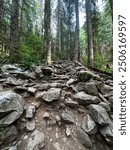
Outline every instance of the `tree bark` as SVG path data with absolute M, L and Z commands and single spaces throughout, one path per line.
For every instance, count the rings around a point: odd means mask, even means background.
M 79 5 L 78 0 L 75 0 L 75 4 L 76 18 L 76 30 L 75 33 L 76 31 L 75 35 L 76 37 L 75 40 L 76 38 L 75 45 L 75 59 L 76 61 L 80 61 L 80 47 L 79 34 Z
M 94 52 L 93 47 L 93 33 L 92 28 L 91 15 L 90 11 L 91 5 L 90 0 L 86 0 L 86 15 L 87 19 L 86 17 L 87 23 L 87 31 L 88 43 L 87 41 L 88 45 L 87 51 L 88 53 L 88 66 L 89 66 L 93 67 L 94 63 L 94 54 L 93 50 Z
M 57 31 L 57 46 L 58 50 L 57 55 L 58 53 L 58 58 L 61 59 L 61 10 L 60 5 L 61 7 L 60 3 L 61 5 L 61 0 L 58 0 L 58 18 Z
M 51 0 L 45 0 L 44 16 L 44 46 L 46 54 L 46 64 L 49 65 L 51 64 Z
M 111 10 L 112 20 L 113 18 L 113 0 L 109 0 Z
M 3 24 L 4 10 L 4 0 L 0 0 L 0 38 L 2 36 L 3 28 Z
M 19 0 L 12 0 L 11 14 L 10 33 L 10 57 L 12 62 L 17 62 L 19 59 Z

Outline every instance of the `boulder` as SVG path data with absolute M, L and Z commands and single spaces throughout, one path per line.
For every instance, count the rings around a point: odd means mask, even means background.
M 83 92 L 78 92 L 78 93 L 74 95 L 74 100 L 78 101 L 78 103 L 83 105 L 88 104 L 96 104 L 100 102 L 100 99 L 99 98 L 95 96 L 89 95 L 82 91 Z
M 6 128 L 0 132 L 0 135 L 3 135 L 1 136 L 0 137 L 0 143 L 2 143 L 7 144 L 12 142 L 17 138 L 18 134 L 16 127 L 12 125 L 12 126 Z
M 92 75 L 86 71 L 82 71 L 82 70 L 78 72 L 78 79 L 81 81 L 89 81 L 92 77 Z
M 61 89 L 59 88 L 53 88 L 49 89 L 47 92 L 46 91 L 42 97 L 43 100 L 47 102 L 51 102 L 59 99 L 61 94 Z
M 76 131 L 76 132 L 78 140 L 79 140 L 81 144 L 85 146 L 87 148 L 91 148 L 92 147 L 92 143 L 90 138 L 87 133 L 86 134 L 83 130 L 79 129 Z
M 23 108 L 24 104 L 23 98 L 19 95 L 10 91 L 8 91 L 0 93 L 0 127 L 4 127 L 7 126 L 11 124 L 19 118 L 23 112 Z
M 113 143 L 113 128 L 111 123 L 110 125 L 109 125 L 105 127 L 100 128 L 99 130 L 100 132 L 104 137 L 107 142 L 112 145 Z
M 19 72 L 23 71 L 19 68 L 13 65 L 7 64 L 6 64 L 2 66 L 1 70 L 4 74 L 4 72 L 7 73 L 15 72 Z
M 96 134 L 98 129 L 97 130 L 97 126 L 93 119 L 92 120 L 91 116 L 87 114 L 87 116 L 85 116 L 82 124 L 82 129 L 87 133 L 91 135 L 92 134 Z
M 84 89 L 86 93 L 92 95 L 97 96 L 98 95 L 98 91 L 94 82 L 89 82 L 91 83 L 86 83 L 85 85 L 85 89 Z
M 41 132 L 37 130 L 35 130 L 31 135 L 31 136 L 27 141 L 25 148 L 25 150 L 35 150 L 36 148 L 39 149 L 44 147 L 45 145 L 45 137 L 44 133 Z
M 89 106 L 89 110 L 91 115 L 95 122 L 102 126 L 106 126 L 110 124 L 111 124 L 111 120 L 108 114 L 104 108 L 101 106 L 92 104 Z

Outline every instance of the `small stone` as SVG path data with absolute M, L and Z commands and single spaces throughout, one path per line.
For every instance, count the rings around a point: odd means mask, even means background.
M 75 122 L 74 118 L 70 115 L 67 113 L 62 113 L 61 117 L 64 122 L 68 124 L 74 124 Z
M 71 134 L 70 128 L 69 129 L 67 126 L 65 131 L 68 138 Z
M 45 119 L 49 119 L 50 115 L 48 112 L 45 112 L 43 115 L 44 120 Z
M 74 107 L 78 107 L 79 106 L 78 102 L 74 101 L 73 101 L 70 99 L 66 99 L 65 101 L 65 105 L 73 108 Z
M 10 146 L 8 150 L 17 150 L 18 149 L 17 146 L 12 146 L 11 148 Z
M 28 90 L 29 93 L 33 95 L 35 95 L 37 91 L 38 90 L 32 87 L 29 87 Z
M 26 130 L 29 131 L 33 131 L 35 128 L 35 121 L 28 121 L 26 124 Z
M 37 100 L 40 100 L 44 94 L 46 92 L 37 92 L 35 96 L 36 101 Z
M 61 121 L 61 118 L 57 115 L 56 114 L 55 118 L 57 122 Z
M 47 102 L 51 102 L 59 99 L 61 94 L 61 89 L 59 88 L 52 88 L 50 89 L 45 93 L 44 94 L 42 97 L 43 100 Z
M 35 111 L 36 111 L 35 106 L 29 106 L 26 110 L 26 119 L 29 119 L 33 118 Z

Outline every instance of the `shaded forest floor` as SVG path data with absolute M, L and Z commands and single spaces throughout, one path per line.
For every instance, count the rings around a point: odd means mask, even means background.
M 5 65 L 1 66 L 0 79 L 0 132 L 1 136 L 0 141 L 0 149 L 3 150 L 112 150 L 113 137 L 112 132 L 113 108 L 113 87 L 112 75 L 101 72 L 96 71 L 91 69 L 91 71 L 78 62 L 68 62 L 53 62 L 53 64 L 49 66 L 35 66 L 29 69 L 21 68 L 17 65 Z M 2 103 L 5 99 L 11 99 L 10 94 L 12 92 L 22 96 L 23 106 L 22 104 L 18 107 L 23 107 L 23 111 L 20 116 L 16 119 L 12 117 L 12 111 L 14 113 L 14 108 L 5 109 L 4 113 L 1 107 Z M 14 119 L 14 121 L 10 123 L 6 118 Z M 6 108 L 10 106 L 7 105 Z M 19 110 L 15 110 L 17 112 Z

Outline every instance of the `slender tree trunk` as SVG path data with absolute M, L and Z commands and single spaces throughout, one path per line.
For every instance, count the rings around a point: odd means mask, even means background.
M 92 67 L 94 63 L 94 54 L 93 50 L 94 52 L 93 47 L 93 33 L 92 28 L 91 15 L 90 11 L 91 5 L 90 0 L 86 0 L 86 15 L 87 19 L 86 17 L 87 23 L 87 33 L 88 37 L 87 35 L 88 39 L 88 49 L 87 47 L 88 55 L 88 66 L 91 66 Z
M 49 65 L 51 64 L 51 0 L 45 0 L 44 16 L 44 46 L 46 53 L 46 64 Z
M 61 0 L 58 0 L 58 19 L 57 32 L 57 46 L 58 50 L 57 55 L 58 53 L 58 58 L 61 59 L 61 7 L 60 9 L 61 5 Z
M 70 0 L 68 0 L 68 11 L 69 15 L 68 22 L 68 52 L 69 52 L 68 54 L 68 57 L 71 61 L 71 56 L 70 57 L 69 54 L 72 55 L 71 54 L 71 7 L 70 8 L 71 3 Z
M 112 20 L 113 18 L 113 0 L 109 0 L 111 10 Z
M 19 60 L 19 0 L 12 0 L 11 14 L 11 18 L 10 31 L 10 57 L 12 62 L 15 62 Z
M 4 0 L 0 0 L 0 38 L 2 36 L 3 28 L 3 24 L 4 10 Z
M 75 0 L 75 4 L 76 18 L 76 32 L 75 30 L 76 34 L 75 33 L 76 38 L 74 39 L 76 39 L 75 44 L 75 59 L 76 61 L 80 61 L 80 47 L 79 34 L 79 7 L 78 0 Z

